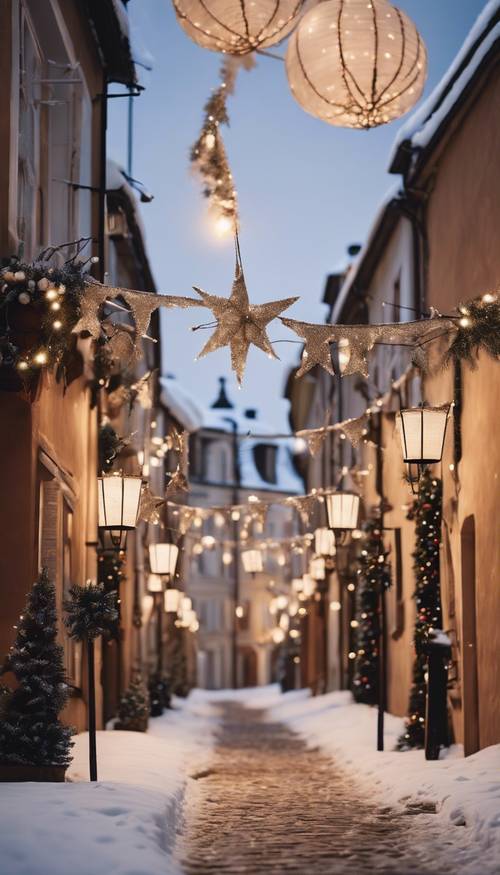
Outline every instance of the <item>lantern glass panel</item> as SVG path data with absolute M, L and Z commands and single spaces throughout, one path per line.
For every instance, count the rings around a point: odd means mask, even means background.
M 166 613 L 177 613 L 179 608 L 179 604 L 181 599 L 181 592 L 177 589 L 166 589 L 164 596 L 164 609 Z
M 174 577 L 179 551 L 177 545 L 170 543 L 158 543 L 149 545 L 149 557 L 151 570 L 154 574 L 167 575 L 170 577 Z
M 306 597 L 309 598 L 314 594 L 316 587 L 316 581 L 308 574 L 303 574 L 303 592 Z
M 98 478 L 98 524 L 100 528 L 119 531 L 135 529 L 139 510 L 142 479 L 139 477 L 125 476 L 110 474 Z
M 329 527 L 334 530 L 350 530 L 357 528 L 359 508 L 359 495 L 348 492 L 336 492 L 326 496 L 326 504 Z
M 334 532 L 330 529 L 326 527 L 315 529 L 315 553 L 319 556 L 334 556 L 336 553 L 336 548 Z
M 322 557 L 316 557 L 311 559 L 309 569 L 310 575 L 313 579 L 318 580 L 324 580 L 326 576 L 325 559 Z
M 397 416 L 397 425 L 401 440 L 404 460 L 407 464 L 413 462 L 422 464 L 439 462 L 442 458 L 449 408 L 413 408 L 402 410 Z

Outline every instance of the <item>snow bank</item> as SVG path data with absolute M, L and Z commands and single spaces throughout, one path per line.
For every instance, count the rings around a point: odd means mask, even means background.
M 88 742 L 86 733 L 76 737 L 75 756 L 68 773 L 71 784 L 3 784 L 0 796 L 0 870 L 3 875 L 67 875 L 70 870 L 72 875 L 177 875 L 178 869 L 171 856 L 176 831 L 179 826 L 186 779 L 205 766 L 211 750 L 212 729 L 216 719 L 214 710 L 206 702 L 189 699 L 184 702 L 175 701 L 177 710 L 168 712 L 150 722 L 150 729 L 147 734 L 119 731 L 99 732 L 97 741 L 99 782 L 88 784 Z
M 377 794 L 384 803 L 399 807 L 407 813 L 436 810 L 440 826 L 462 828 L 448 835 L 451 840 L 449 852 L 456 865 L 454 871 L 474 875 L 500 872 L 500 744 L 490 747 L 464 759 L 461 746 L 455 745 L 438 761 L 426 761 L 423 751 L 396 752 L 394 747 L 403 727 L 403 719 L 387 714 L 385 720 L 385 752 L 376 751 L 376 709 L 354 703 L 350 692 L 336 692 L 312 698 L 306 690 L 281 695 L 277 686 L 247 692 L 245 705 L 252 708 L 268 707 L 267 720 L 281 721 L 305 738 L 310 745 L 318 745 L 347 770 L 352 770 L 357 781 L 366 787 L 370 797 Z M 426 829 L 429 824 L 429 817 L 425 817 Z

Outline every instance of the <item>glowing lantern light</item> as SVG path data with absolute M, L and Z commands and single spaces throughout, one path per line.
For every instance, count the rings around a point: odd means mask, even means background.
M 178 611 L 180 602 L 182 597 L 182 593 L 177 589 L 166 589 L 164 596 L 164 609 L 166 613 L 177 613 Z
M 304 0 L 224 0 L 211 0 L 210 4 L 199 0 L 173 0 L 174 9 L 179 23 L 187 35 L 201 47 L 214 51 L 237 55 L 244 55 L 262 48 L 271 46 L 281 41 L 293 28 L 304 5 Z
M 151 571 L 155 574 L 166 576 L 172 579 L 175 574 L 179 550 L 176 544 L 169 543 L 158 543 L 149 545 L 149 556 Z
M 286 636 L 284 631 L 281 627 L 277 627 L 272 630 L 272 639 L 275 644 L 279 644 L 283 642 Z
M 310 598 L 314 594 L 316 587 L 316 581 L 308 574 L 304 574 L 302 579 L 303 581 L 303 587 L 302 591 L 306 598 Z
M 162 592 L 163 588 L 162 578 L 159 575 L 151 573 L 148 577 L 148 591 L 151 593 Z
M 427 58 L 425 46 L 413 22 L 401 11 L 385 0 L 327 0 L 316 5 L 304 15 L 289 42 L 286 58 L 287 77 L 293 95 L 304 111 L 332 125 L 354 128 L 369 128 L 390 122 L 406 113 L 420 97 L 426 80 Z
M 315 553 L 319 556 L 325 557 L 326 556 L 334 556 L 336 553 L 336 549 L 334 532 L 330 529 L 326 527 L 315 529 Z
M 344 532 L 357 528 L 360 497 L 355 493 L 340 491 L 326 495 L 326 507 L 329 527 L 335 532 Z
M 139 510 L 142 481 L 141 477 L 124 476 L 119 473 L 104 475 L 98 478 L 98 525 L 100 530 L 109 531 L 113 546 L 120 547 L 124 545 L 127 532 L 136 528 L 138 514 Z
M 243 551 L 241 555 L 243 566 L 245 571 L 253 575 L 262 572 L 263 568 L 262 555 L 260 551 L 261 550 L 253 549 Z
M 430 407 L 414 408 L 402 410 L 397 414 L 396 422 L 402 445 L 404 463 L 422 466 L 439 462 L 442 457 L 448 417 L 450 407 L 446 406 L 437 408 Z
M 309 570 L 310 576 L 315 580 L 325 580 L 326 575 L 326 571 L 325 560 L 323 557 L 316 557 L 310 560 Z

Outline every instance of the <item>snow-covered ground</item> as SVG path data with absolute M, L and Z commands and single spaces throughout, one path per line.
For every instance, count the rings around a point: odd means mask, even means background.
M 193 697 L 184 702 L 176 700 L 176 708 L 151 721 L 148 733 L 110 731 L 98 733 L 98 783 L 88 784 L 88 741 L 86 733 L 76 737 L 75 758 L 68 772 L 69 784 L 18 783 L 2 784 L 0 796 L 0 875 L 88 875 L 178 875 L 171 853 L 182 814 L 182 803 L 187 779 L 206 765 L 211 753 L 212 732 L 216 719 L 211 708 L 204 698 Z
M 365 785 L 369 800 L 378 795 L 381 802 L 402 808 L 406 813 L 430 810 L 435 806 L 437 817 L 431 819 L 444 827 L 441 835 L 446 836 L 446 847 L 436 845 L 443 861 L 453 861 L 453 872 L 462 875 L 497 875 L 500 871 L 500 745 L 492 746 L 464 759 L 461 746 L 455 745 L 437 762 L 426 761 L 422 750 L 399 752 L 393 748 L 403 728 L 403 719 L 387 714 L 385 720 L 385 752 L 376 751 L 376 709 L 354 703 L 349 692 L 336 692 L 314 698 L 306 690 L 281 695 L 277 687 L 267 687 L 237 694 L 247 707 L 269 709 L 265 719 L 284 722 L 312 745 L 318 745 L 344 768 L 353 772 L 353 779 Z M 429 817 L 414 817 L 415 840 L 419 833 L 426 842 Z

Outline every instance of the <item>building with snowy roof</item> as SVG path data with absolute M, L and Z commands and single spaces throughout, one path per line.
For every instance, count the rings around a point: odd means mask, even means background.
M 189 532 L 185 539 L 182 572 L 184 588 L 193 601 L 199 620 L 198 684 L 202 687 L 219 688 L 269 683 L 275 676 L 275 646 L 271 639 L 272 623 L 268 609 L 273 590 L 277 591 L 290 572 L 277 553 L 266 557 L 265 572 L 253 577 L 246 575 L 241 564 L 240 549 L 235 546 L 240 530 L 238 522 L 228 523 L 222 516 L 203 521 L 203 529 L 197 534 L 204 537 L 206 546 L 199 552 L 200 538 L 194 551 L 194 539 Z M 248 500 L 269 502 L 303 492 L 303 483 L 294 464 L 295 438 L 276 437 L 272 428 L 259 420 L 256 409 L 238 409 L 226 392 L 225 379 L 221 378 L 218 393 L 209 407 L 195 400 L 174 378 L 164 376 L 161 380 L 161 402 L 181 426 L 190 432 L 188 504 L 204 508 L 247 504 Z M 264 536 L 279 539 L 297 534 L 296 515 L 292 508 L 274 505 L 268 509 Z

